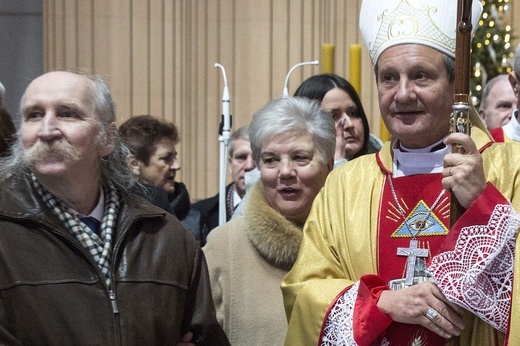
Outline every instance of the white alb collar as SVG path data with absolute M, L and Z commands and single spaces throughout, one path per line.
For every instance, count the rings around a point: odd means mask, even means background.
M 504 134 L 508 137 L 516 141 L 520 141 L 520 123 L 519 123 L 517 118 L 518 114 L 518 109 L 514 111 L 510 121 L 505 125 L 503 127 Z
M 451 152 L 451 146 L 444 146 L 440 149 L 432 151 L 432 149 L 441 145 L 444 139 L 443 139 L 425 148 L 417 149 L 409 149 L 404 147 L 395 141 L 392 148 L 394 154 L 393 163 L 393 177 L 398 177 L 419 174 L 423 174 L 438 173 L 442 172 L 443 166 L 443 160 L 445 155 Z

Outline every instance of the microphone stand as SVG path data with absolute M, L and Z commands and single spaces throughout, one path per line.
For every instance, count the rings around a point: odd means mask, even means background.
M 313 61 L 299 63 L 295 65 L 291 68 L 286 76 L 285 81 L 282 97 L 284 98 L 289 97 L 288 86 L 288 81 L 291 74 L 295 69 L 301 66 L 306 65 L 318 65 L 319 63 L 318 59 Z
M 224 81 L 224 87 L 222 99 L 222 112 L 221 121 L 219 129 L 220 154 L 219 161 L 219 225 L 223 225 L 226 221 L 226 186 L 227 164 L 227 149 L 229 144 L 230 138 L 231 117 L 230 112 L 230 101 L 229 90 L 227 84 L 226 72 L 223 66 L 215 62 L 214 66 L 221 69 Z

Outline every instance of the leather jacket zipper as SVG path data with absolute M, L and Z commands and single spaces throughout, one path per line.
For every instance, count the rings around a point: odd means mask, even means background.
M 111 288 L 109 291 L 109 295 L 111 302 L 112 309 L 114 314 L 118 314 L 119 312 L 116 296 L 113 290 Z

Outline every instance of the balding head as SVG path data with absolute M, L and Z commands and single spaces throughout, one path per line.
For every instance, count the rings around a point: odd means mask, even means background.
M 500 127 L 506 124 L 510 119 L 513 112 L 517 106 L 517 99 L 514 92 L 507 74 L 503 74 L 495 77 L 488 81 L 483 90 L 481 104 L 479 110 L 479 114 L 489 130 Z
M 20 103 L 22 118 L 19 138 L 13 148 L 12 155 L 5 160 L 0 179 L 6 178 L 13 173 L 28 168 L 44 177 L 46 173 L 58 177 L 65 175 L 72 176 L 77 181 L 82 181 L 81 175 L 96 176 L 104 182 L 109 182 L 124 189 L 132 186 L 136 180 L 126 163 L 127 148 L 121 144 L 115 123 L 116 119 L 112 99 L 106 84 L 99 76 L 87 72 L 65 71 L 52 71 L 44 74 L 34 79 L 27 88 Z

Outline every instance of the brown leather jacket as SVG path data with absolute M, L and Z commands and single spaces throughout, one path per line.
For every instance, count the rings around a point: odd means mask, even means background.
M 204 255 L 195 240 L 176 218 L 140 198 L 128 195 L 123 196 L 114 237 L 112 264 L 112 290 L 107 289 L 103 282 L 103 276 L 97 265 L 75 237 L 70 234 L 53 212 L 46 207 L 38 194 L 34 191 L 27 175 L 21 174 L 20 178 L 12 177 L 0 183 L 0 344 L 59 345 L 175 345 L 186 331 L 193 331 L 198 344 L 225 345 L 230 344 L 216 319 Z

